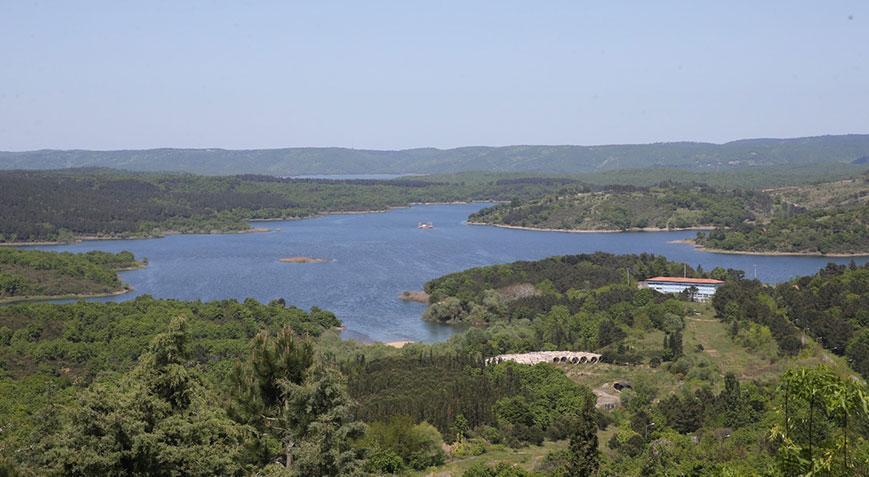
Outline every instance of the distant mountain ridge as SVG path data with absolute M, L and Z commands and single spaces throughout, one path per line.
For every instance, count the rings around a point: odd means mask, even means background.
M 478 146 L 449 149 L 424 148 L 400 150 L 371 150 L 330 147 L 235 150 L 217 149 L 159 149 L 103 151 L 75 150 L 43 150 L 19 152 L 0 152 L 0 169 L 58 169 L 82 167 L 102 167 L 140 171 L 186 172 L 209 175 L 223 175 L 253 173 L 269 175 L 407 173 L 435 174 L 471 171 L 572 173 L 657 167 L 667 167 L 697 170 L 723 170 L 759 166 L 835 163 L 859 163 L 869 156 L 869 133 L 784 139 L 744 139 L 721 144 L 690 142 L 588 146 L 564 145 L 559 146 L 525 145 L 494 147 Z

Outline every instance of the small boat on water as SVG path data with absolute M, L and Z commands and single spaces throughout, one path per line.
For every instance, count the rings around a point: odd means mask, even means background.
M 433 224 L 429 222 L 419 222 L 417 226 L 418 229 L 433 229 Z

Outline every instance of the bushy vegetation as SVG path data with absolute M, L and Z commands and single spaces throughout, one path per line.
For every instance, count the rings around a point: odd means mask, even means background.
M 819 254 L 862 254 L 869 253 L 869 204 L 850 208 L 845 208 L 799 211 L 789 214 L 779 214 L 767 223 L 757 224 L 742 224 L 731 229 L 718 229 L 705 233 L 698 233 L 696 243 L 704 247 L 729 251 L 772 252 Z
M 471 216 L 469 220 L 474 222 L 549 229 L 580 230 L 622 230 L 652 228 L 665 229 L 682 229 L 695 227 L 734 226 L 768 213 L 772 210 L 772 198 L 767 194 L 755 191 L 719 189 L 700 184 L 685 184 L 663 183 L 653 187 L 610 186 L 598 191 L 587 188 L 582 188 L 553 195 L 486 208 Z
M 813 276 L 802 277 L 775 287 L 765 286 L 755 280 L 724 284 L 712 300 L 718 316 L 729 324 L 734 334 L 738 334 L 753 323 L 769 329 L 776 341 L 779 349 L 788 354 L 796 354 L 804 346 L 799 335 L 804 332 L 835 354 L 846 356 L 854 369 L 869 378 L 869 295 L 869 265 L 857 266 L 853 262 L 850 266 L 830 264 Z
M 117 271 L 141 266 L 130 252 L 111 253 L 96 251 L 79 254 L 0 248 L 0 301 L 38 296 L 42 297 L 87 294 L 96 294 L 114 292 L 123 289 L 123 285 L 117 275 Z

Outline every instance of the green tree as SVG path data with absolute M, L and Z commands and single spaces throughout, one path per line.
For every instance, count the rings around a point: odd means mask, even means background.
M 109 381 L 96 383 L 86 390 L 72 408 L 61 431 L 45 438 L 41 444 L 41 458 L 45 473 L 70 476 L 109 475 L 151 475 L 155 476 L 184 475 L 243 475 L 243 443 L 248 433 L 246 428 L 232 421 L 219 406 L 213 404 L 219 400 L 205 385 L 197 368 L 191 364 L 187 350 L 188 333 L 185 319 L 177 318 L 171 322 L 168 331 L 156 337 L 135 368 L 115 382 Z
M 846 355 L 851 363 L 853 368 L 858 372 L 865 377 L 869 377 L 869 328 L 864 328 L 853 336 L 849 342 L 846 349 Z
M 849 379 L 842 379 L 825 366 L 815 368 L 798 368 L 786 372 L 778 389 L 782 397 L 778 410 L 782 419 L 781 424 L 774 426 L 771 431 L 772 438 L 778 442 L 778 464 L 784 475 L 857 475 L 869 468 L 869 453 L 865 452 L 867 444 L 859 429 L 865 428 L 869 407 L 869 397 L 865 385 Z
M 291 386 L 302 386 L 308 370 L 313 364 L 313 346 L 309 341 L 297 338 L 291 328 L 284 328 L 274 335 L 266 331 L 260 332 L 251 342 L 247 359 L 237 365 L 231 377 L 232 392 L 234 397 L 231 413 L 236 419 L 254 426 L 259 434 L 254 449 L 261 464 L 269 463 L 282 456 L 285 467 L 291 468 L 295 444 L 301 430 L 293 423 L 296 410 L 291 395 L 286 392 Z
M 444 453 L 442 449 L 443 440 L 436 428 L 425 422 L 417 424 L 410 418 L 406 416 L 395 416 L 387 421 L 371 423 L 360 445 L 371 450 L 373 456 L 378 456 L 375 461 L 370 461 L 368 467 L 373 472 L 385 472 L 389 470 L 381 465 L 385 463 L 392 467 L 393 462 L 385 457 L 396 455 L 401 463 L 401 467 L 408 467 L 419 470 L 443 463 L 444 459 Z
M 237 366 L 231 380 L 235 399 L 232 415 L 258 429 L 258 439 L 254 448 L 258 461 L 262 464 L 280 462 L 267 467 L 269 473 L 279 475 L 347 475 L 358 471 L 362 464 L 362 454 L 350 444 L 364 433 L 364 426 L 352 419 L 351 402 L 341 374 L 330 367 L 315 363 L 313 347 L 309 340 L 296 337 L 291 328 L 284 328 L 275 335 L 263 330 L 252 342 L 247 360 Z
M 597 428 L 593 398 L 587 398 L 585 404 L 576 419 L 575 424 L 570 435 L 567 469 L 567 475 L 571 477 L 583 477 L 590 476 L 596 473 L 599 467 L 599 458 Z
M 322 476 L 355 475 L 361 471 L 364 461 L 362 451 L 351 444 L 365 433 L 365 425 L 353 419 L 352 402 L 346 390 L 346 385 L 340 373 L 333 368 L 319 365 L 311 372 L 302 387 L 285 381 L 284 395 L 289 396 L 295 416 L 290 420 L 293 428 L 298 429 L 299 435 L 299 444 L 294 469 L 299 476 Z

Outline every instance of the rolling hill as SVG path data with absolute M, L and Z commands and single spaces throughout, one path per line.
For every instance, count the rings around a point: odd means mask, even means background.
M 379 173 L 428 174 L 473 171 L 573 173 L 657 167 L 680 168 L 701 171 L 728 170 L 757 166 L 824 164 L 849 164 L 864 160 L 869 154 L 869 134 L 782 139 L 746 139 L 720 144 L 689 142 L 591 146 L 562 145 L 558 146 L 524 145 L 497 147 L 466 147 L 451 149 L 423 148 L 391 151 L 336 148 L 296 148 L 237 150 L 213 149 L 164 149 L 99 151 L 77 150 L 45 150 L 18 152 L 0 152 L 0 169 L 57 169 L 79 167 L 103 167 L 139 171 L 171 171 L 215 175 L 227 175 L 248 173 L 278 175 Z

